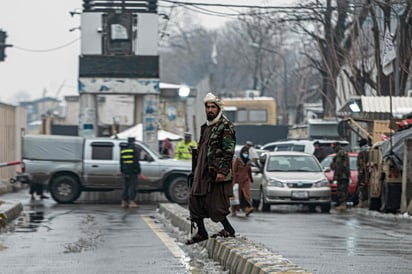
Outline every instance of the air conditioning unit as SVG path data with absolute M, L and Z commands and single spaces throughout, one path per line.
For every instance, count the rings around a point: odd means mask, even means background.
M 260 91 L 256 90 L 246 90 L 245 92 L 245 96 L 248 97 L 252 98 L 257 97 L 261 96 L 260 95 Z

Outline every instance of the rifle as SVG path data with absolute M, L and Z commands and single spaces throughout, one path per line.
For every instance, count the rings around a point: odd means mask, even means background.
M 192 159 L 191 166 L 191 172 L 188 176 L 188 184 L 189 188 L 191 188 L 193 183 L 195 170 L 197 162 L 198 154 L 198 149 L 196 148 L 191 148 Z M 196 225 L 194 221 L 189 217 L 186 219 L 190 220 L 191 223 L 190 228 L 190 233 L 189 237 L 191 237 L 193 233 L 193 229 L 194 231 L 196 229 Z
M 191 172 L 188 176 L 188 186 L 191 187 L 193 183 L 195 170 L 197 162 L 198 155 L 198 151 L 197 148 L 193 148 L 191 149 L 192 155 L 192 160 L 191 165 L 192 163 Z

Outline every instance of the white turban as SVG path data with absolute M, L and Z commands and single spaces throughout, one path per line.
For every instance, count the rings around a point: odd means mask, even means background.
M 223 101 L 218 97 L 212 93 L 210 92 L 205 96 L 204 101 L 204 103 L 214 103 L 222 110 L 224 105 Z

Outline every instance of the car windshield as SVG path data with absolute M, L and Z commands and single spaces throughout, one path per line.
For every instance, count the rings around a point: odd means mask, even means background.
M 320 172 L 321 168 L 313 156 L 309 155 L 273 155 L 269 157 L 267 168 L 267 172 Z

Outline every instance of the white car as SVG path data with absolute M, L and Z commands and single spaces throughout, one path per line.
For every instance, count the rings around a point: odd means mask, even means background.
M 318 139 L 320 140 L 293 140 L 279 141 L 268 143 L 262 146 L 261 149 L 271 151 L 298 151 L 308 153 L 313 153 L 315 148 L 314 147 L 314 143 L 317 141 L 320 143 L 320 146 L 326 148 L 324 149 L 329 149 L 330 154 L 334 152 L 333 147 L 336 142 L 339 142 L 344 149 L 350 149 L 349 142 L 341 140 L 326 140 Z
M 271 205 L 282 204 L 301 204 L 309 206 L 310 211 L 314 211 L 317 205 L 320 207 L 322 213 L 329 213 L 331 206 L 331 190 L 328 179 L 325 175 L 319 162 L 312 154 L 290 151 L 284 151 L 282 152 L 269 152 L 262 154 L 259 168 L 253 167 L 253 181 L 250 191 L 252 200 L 254 207 L 261 206 L 263 211 L 269 211 Z

